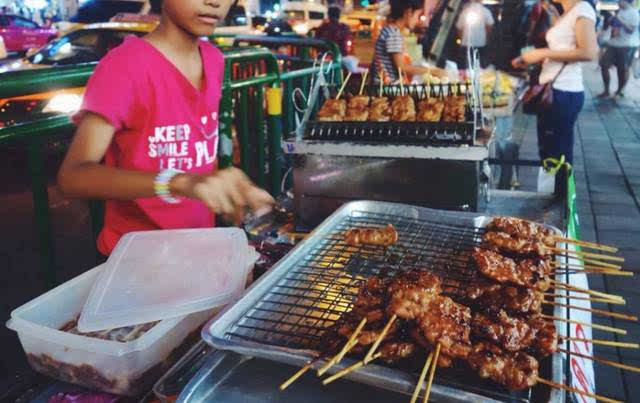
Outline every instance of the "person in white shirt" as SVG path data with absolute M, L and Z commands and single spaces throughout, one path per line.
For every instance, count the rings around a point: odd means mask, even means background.
M 618 88 L 614 96 L 620 97 L 624 96 L 624 89 L 628 81 L 630 68 L 633 57 L 636 50 L 640 44 L 640 33 L 638 29 L 640 25 L 640 16 L 637 9 L 634 8 L 628 0 L 619 0 L 619 10 L 611 24 L 611 37 L 607 42 L 607 47 L 600 61 L 601 71 L 604 84 L 604 92 L 597 97 L 602 98 L 606 98 L 610 96 L 610 69 L 613 65 L 616 67 L 618 78 Z
M 461 64 L 462 68 L 467 68 L 467 52 L 469 47 L 478 49 L 481 63 L 483 67 L 487 65 L 487 54 L 486 50 L 487 40 L 495 23 L 493 16 L 490 10 L 482 4 L 482 0 L 469 0 L 468 4 L 464 7 L 456 23 L 456 27 L 461 38 Z
M 548 31 L 546 37 L 548 47 L 532 50 L 511 61 L 514 68 L 525 68 L 529 65 L 542 63 L 542 69 L 539 80 L 540 84 L 552 83 L 553 95 L 553 105 L 538 114 L 537 129 L 540 159 L 554 158 L 559 160 L 564 156 L 568 163 L 573 164 L 574 128 L 578 115 L 584 104 L 584 86 L 581 62 L 596 60 L 599 53 L 595 28 L 596 14 L 594 7 L 588 1 L 572 0 L 554 0 L 562 5 L 564 13 Z M 556 180 L 556 193 L 563 194 L 566 190 L 566 171 L 561 169 L 562 174 Z

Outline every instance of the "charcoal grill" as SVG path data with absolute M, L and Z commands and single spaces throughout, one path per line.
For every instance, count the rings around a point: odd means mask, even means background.
M 356 202 L 345 206 L 316 230 L 312 236 L 290 254 L 248 292 L 242 300 L 214 322 L 206 326 L 202 336 L 215 347 L 300 365 L 310 358 L 316 356 L 324 334 L 344 313 L 350 311 L 358 289 L 371 275 L 390 275 L 415 269 L 430 271 L 442 277 L 444 293 L 459 301 L 463 296 L 464 290 L 480 276 L 471 262 L 472 248 L 479 244 L 489 218 L 465 213 L 449 213 L 386 203 Z M 509 401 L 530 402 L 535 393 L 550 394 L 549 389 L 541 386 L 522 392 L 512 393 L 490 382 L 482 380 L 463 368 L 438 370 L 433 393 L 445 396 L 451 389 L 462 390 L 478 397 Z M 344 244 L 341 233 L 351 228 L 386 225 L 393 223 L 399 234 L 399 242 L 388 248 L 366 246 L 354 247 Z M 353 375 L 353 379 L 408 393 L 415 384 L 415 378 L 402 370 L 370 365 Z M 541 374 L 561 382 L 561 357 L 557 354 L 541 361 Z
M 462 122 L 399 122 L 395 121 L 385 122 L 355 122 L 351 121 L 335 122 L 325 122 L 312 119 L 304 124 L 304 140 L 315 141 L 343 141 L 367 143 L 427 145 L 473 145 L 475 141 L 476 119 L 469 99 L 466 108 L 466 120 Z M 379 96 L 381 92 L 386 97 L 392 98 L 403 93 L 412 97 L 417 107 L 419 101 L 427 97 L 443 99 L 447 96 L 453 95 L 457 96 L 462 95 L 467 96 L 469 85 L 459 84 L 407 85 L 402 88 L 396 85 L 378 86 L 365 86 L 363 93 L 370 96 Z M 318 105 L 322 105 L 327 98 L 335 97 L 337 90 L 335 86 L 330 86 L 326 92 L 321 91 L 318 100 Z M 359 86 L 348 85 L 344 94 L 359 94 Z

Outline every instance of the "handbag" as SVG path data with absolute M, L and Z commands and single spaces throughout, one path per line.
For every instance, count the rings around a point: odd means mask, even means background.
M 523 113 L 531 115 L 536 115 L 550 108 L 553 103 L 553 84 L 562 72 L 566 66 L 566 62 L 553 79 L 549 82 L 542 84 L 530 85 L 523 95 Z

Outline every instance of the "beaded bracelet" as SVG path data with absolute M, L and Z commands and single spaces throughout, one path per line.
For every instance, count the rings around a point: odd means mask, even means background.
M 180 170 L 170 168 L 162 171 L 155 177 L 154 182 L 154 189 L 156 196 L 163 200 L 165 202 L 171 204 L 176 204 L 181 202 L 181 200 L 177 198 L 172 196 L 170 192 L 169 185 L 170 181 L 177 175 L 184 172 Z

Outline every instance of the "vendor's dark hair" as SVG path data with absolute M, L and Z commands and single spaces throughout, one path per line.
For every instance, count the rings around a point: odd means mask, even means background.
M 328 10 L 328 16 L 330 20 L 334 20 L 336 21 L 340 19 L 341 11 L 341 9 L 337 6 L 330 6 Z
M 414 10 L 420 9 L 424 7 L 424 0 L 390 0 L 390 6 L 391 10 L 389 16 L 390 20 L 397 20 L 403 17 L 405 12 L 407 9 Z
M 161 14 L 162 12 L 162 0 L 149 0 L 150 4 L 150 8 L 149 13 L 152 14 Z

